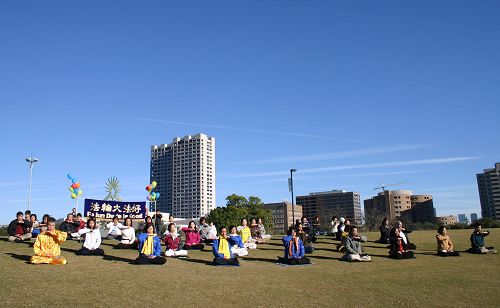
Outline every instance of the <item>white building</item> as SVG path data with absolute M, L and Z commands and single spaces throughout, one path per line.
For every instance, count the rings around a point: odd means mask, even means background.
M 155 191 L 160 192 L 160 197 L 157 202 L 157 207 L 160 211 L 170 213 L 175 217 L 187 219 L 205 216 L 216 206 L 215 179 L 215 138 L 201 133 L 193 136 L 189 135 L 182 138 L 174 138 L 171 144 L 155 145 L 151 146 L 150 180 L 158 183 Z

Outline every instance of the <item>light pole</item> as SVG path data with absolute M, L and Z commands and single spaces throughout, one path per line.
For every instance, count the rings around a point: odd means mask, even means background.
M 32 170 L 34 163 L 38 162 L 38 158 L 35 158 L 31 156 L 27 158 L 24 159 L 29 163 L 30 173 L 29 186 L 28 205 L 28 210 L 30 210 L 31 197 L 32 183 Z
M 295 225 L 295 221 L 294 208 L 295 202 L 294 198 L 293 181 L 293 173 L 297 171 L 297 169 L 290 169 L 289 190 L 291 191 L 292 201 L 292 220 L 293 218 L 292 225 L 296 226 Z

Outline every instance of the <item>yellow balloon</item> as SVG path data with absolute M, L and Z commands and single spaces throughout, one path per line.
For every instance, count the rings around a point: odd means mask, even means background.
M 154 189 L 157 185 L 157 182 L 155 181 L 154 180 L 151 184 L 151 185 Z
M 77 195 L 74 193 L 72 193 L 71 196 L 72 199 L 76 199 Z
M 69 191 L 71 192 L 75 192 L 74 191 L 73 187 L 69 187 Z
M 83 191 L 81 190 L 78 191 L 78 196 L 82 195 L 83 193 Z

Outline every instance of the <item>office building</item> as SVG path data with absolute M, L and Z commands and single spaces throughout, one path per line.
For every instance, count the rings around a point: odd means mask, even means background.
M 302 206 L 296 204 L 292 213 L 292 204 L 288 202 L 280 202 L 278 203 L 270 203 L 264 204 L 264 208 L 271 210 L 272 216 L 273 233 L 286 233 L 289 226 L 293 226 L 293 216 L 295 216 L 295 219 L 299 219 L 303 215 Z
M 449 216 L 444 216 L 436 217 L 436 220 L 437 224 L 442 225 L 454 225 L 457 223 L 457 219 L 455 216 L 451 215 Z
M 466 224 L 468 223 L 468 219 L 466 214 L 458 214 L 458 222 L 461 223 Z
M 500 219 L 500 162 L 496 162 L 494 168 L 488 169 L 484 169 L 483 172 L 476 175 L 481 206 L 481 214 L 483 218 Z
M 370 199 L 364 200 L 364 204 L 365 216 L 374 216 L 380 219 L 386 217 L 390 220 L 394 220 L 398 219 L 407 220 L 414 222 L 429 222 L 434 223 L 436 215 L 433 203 L 433 199 L 431 195 L 413 195 L 412 191 L 408 190 L 386 190 Z
M 471 221 L 470 219 L 471 223 L 475 223 L 478 219 L 478 217 L 477 213 L 471 213 Z
M 174 138 L 171 143 L 151 146 L 150 180 L 158 183 L 155 191 L 160 192 L 160 197 L 157 202 L 157 207 L 160 211 L 170 213 L 175 217 L 187 219 L 206 216 L 216 205 L 215 150 L 215 137 L 209 137 L 204 134 L 198 134 L 193 136 L 189 135 L 182 138 Z
M 328 225 L 330 222 L 333 215 L 351 220 L 351 224 L 361 224 L 361 207 L 360 194 L 356 192 L 349 192 L 341 190 L 331 190 L 333 191 L 319 192 L 315 192 L 305 196 L 297 196 L 296 201 L 297 204 L 302 206 L 303 214 L 311 221 L 315 216 L 319 216 L 322 225 Z

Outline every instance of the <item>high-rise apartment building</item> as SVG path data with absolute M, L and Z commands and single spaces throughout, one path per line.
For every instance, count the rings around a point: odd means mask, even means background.
M 478 217 L 477 213 L 471 213 L 471 223 L 475 223 L 478 219 Z
M 476 175 L 481 206 L 481 214 L 483 218 L 500 219 L 500 162 L 496 162 L 494 168 L 488 169 L 483 169 L 484 172 Z
M 361 224 L 361 207 L 360 194 L 356 192 L 348 192 L 341 190 L 331 190 L 333 191 L 319 192 L 315 192 L 305 196 L 297 196 L 296 201 L 297 204 L 302 206 L 303 214 L 311 221 L 315 216 L 319 216 L 322 225 L 326 225 L 330 223 L 332 216 L 337 215 L 335 216 L 344 217 L 350 220 L 352 224 Z
M 215 146 L 215 138 L 201 133 L 193 136 L 189 135 L 182 138 L 174 138 L 172 143 L 151 146 L 150 180 L 158 182 L 156 191 L 160 193 L 160 197 L 157 202 L 157 207 L 160 211 L 171 213 L 174 217 L 185 218 L 196 218 L 208 215 L 210 211 L 216 207 Z
M 466 214 L 458 214 L 458 222 L 464 224 L 468 223 L 468 219 Z

